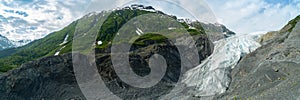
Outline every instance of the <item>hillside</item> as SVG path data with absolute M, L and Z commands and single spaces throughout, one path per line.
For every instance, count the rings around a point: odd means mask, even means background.
M 112 38 L 116 35 L 117 32 L 121 27 L 124 24 L 132 18 L 143 14 L 152 13 L 165 14 L 160 11 L 155 11 L 154 8 L 145 6 L 144 8 L 135 8 L 131 7 L 127 7 L 111 11 L 104 11 L 100 13 L 96 13 L 96 12 L 88 14 L 80 19 L 77 20 L 61 30 L 50 34 L 44 38 L 34 41 L 24 46 L 16 48 L 7 49 L 0 52 L 0 72 L 5 72 L 14 68 L 16 68 L 22 64 L 31 61 L 41 58 L 49 56 L 58 55 L 68 53 L 72 51 L 72 41 L 74 38 L 74 32 L 77 27 L 77 32 L 81 32 L 85 34 L 89 34 L 89 32 L 98 32 L 98 36 L 95 42 L 101 40 L 102 44 L 100 45 L 96 45 L 96 49 L 100 49 L 100 51 L 107 51 L 111 45 Z M 184 22 L 179 22 L 186 28 L 187 28 L 190 34 L 193 35 L 204 34 L 206 30 L 199 24 L 192 24 L 182 21 Z M 100 22 L 95 22 L 92 20 L 97 20 L 102 19 L 100 15 L 104 14 L 110 14 L 105 21 L 100 29 L 96 27 Z M 223 35 L 223 30 L 222 31 L 214 31 L 214 34 L 219 34 Z M 176 16 L 167 15 L 177 20 Z M 222 26 L 224 30 L 229 31 L 229 30 Z M 197 29 L 189 29 L 191 26 Z M 143 41 L 147 41 L 147 38 L 143 40 Z M 210 27 L 214 27 L 211 24 Z M 162 38 L 160 37 L 155 39 Z M 140 44 L 141 46 L 141 41 Z
M 261 43 L 264 45 L 255 51 L 246 56 L 241 60 L 237 66 L 231 73 L 232 81 L 230 85 L 229 90 L 225 93 L 215 98 L 218 99 L 287 99 L 291 100 L 295 99 L 299 99 L 300 80 L 299 76 L 300 64 L 299 65 L 300 59 L 300 16 L 290 21 L 285 27 L 278 31 L 268 33 L 261 38 Z
M 11 48 L 15 47 L 15 46 L 12 41 L 11 41 L 7 38 L 1 35 L 0 36 L 0 51 L 4 49 Z
M 122 81 L 117 75 L 112 64 L 112 55 L 110 54 L 112 38 L 117 35 L 117 31 L 121 28 L 125 30 L 133 27 L 123 27 L 123 25 L 131 19 L 137 16 L 152 13 L 166 16 L 182 26 L 182 28 L 174 29 L 166 28 L 162 28 L 163 32 L 170 32 L 173 38 L 180 37 L 175 41 L 181 41 L 189 43 L 186 38 L 175 33 L 185 30 L 192 36 L 196 43 L 191 45 L 197 48 L 199 55 L 199 63 L 210 55 L 213 50 L 213 45 L 204 31 L 202 27 L 192 28 L 187 22 L 178 22 L 175 16 L 167 15 L 159 11 L 150 11 L 143 9 L 132 9 L 127 7 L 109 12 L 104 11 L 99 13 L 91 13 L 74 22 L 62 30 L 51 34 L 42 39 L 33 42 L 23 47 L 17 48 L 10 54 L 0 59 L 1 63 L 7 64 L 2 69 L 2 71 L 9 71 L 0 75 L 0 99 L 32 99 L 37 98 L 76 99 L 85 99 L 75 80 L 73 66 L 71 49 L 72 51 L 72 39 L 76 39 L 84 37 L 89 37 L 92 33 L 99 30 L 98 37 L 94 37 L 97 41 L 93 41 L 96 55 L 95 56 L 98 72 L 102 77 L 106 86 L 111 89 L 111 91 L 120 97 L 126 99 L 157 99 L 158 97 L 167 93 L 174 88 L 174 83 L 178 82 L 181 72 L 181 67 L 191 68 L 197 66 L 186 62 L 188 66 L 181 66 L 181 60 L 178 48 L 170 41 L 165 37 L 156 33 L 148 33 L 146 30 L 152 27 L 146 27 L 141 36 L 134 41 L 129 53 L 130 65 L 132 65 L 132 70 L 140 76 L 148 75 L 151 71 L 148 66 L 149 60 L 153 54 L 159 54 L 165 57 L 168 67 L 166 72 L 159 84 L 154 87 L 145 90 L 128 85 Z M 78 54 L 73 52 L 73 55 L 79 56 L 83 62 L 89 62 L 84 54 Z M 150 22 L 150 25 L 165 24 L 164 21 Z M 102 20 L 104 16 L 108 16 L 100 28 L 96 26 L 104 20 Z M 187 58 L 191 58 L 195 55 L 188 55 Z M 83 66 L 84 70 L 86 69 L 90 66 Z M 75 29 L 79 34 L 74 34 Z M 96 75 L 92 74 L 88 79 Z M 91 79 L 87 82 L 95 81 Z M 82 44 L 79 48 L 84 47 Z M 102 98 L 93 98 L 96 99 L 104 99 Z M 144 7 L 147 8 L 154 9 L 150 7 Z M 147 22 L 148 20 L 142 20 Z M 121 43 L 115 45 L 121 45 Z

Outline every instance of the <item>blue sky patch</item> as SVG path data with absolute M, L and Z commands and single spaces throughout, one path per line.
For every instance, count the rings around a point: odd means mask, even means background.
M 10 13 L 14 13 L 22 16 L 27 17 L 30 15 L 26 13 L 27 12 L 22 11 L 8 10 L 4 10 L 4 12 Z
M 14 10 L 3 10 L 6 12 L 10 13 L 14 13 Z
M 16 15 L 17 14 L 21 15 L 25 17 L 29 16 L 26 12 L 20 11 L 16 11 Z
M 286 5 L 292 2 L 292 0 L 264 0 L 268 3 L 273 4 L 277 4 Z

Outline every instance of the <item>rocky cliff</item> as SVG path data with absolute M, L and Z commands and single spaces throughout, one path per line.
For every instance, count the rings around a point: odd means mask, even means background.
M 68 55 L 48 57 L 22 65 L 21 67 L 3 74 L 0 77 L 0 100 L 8 100 L 15 99 L 13 100 L 32 99 L 52 99 L 56 98 L 63 99 L 85 99 L 81 92 L 78 86 L 73 72 L 72 61 L 72 54 L 66 54 Z
M 21 67 L 3 74 L 0 77 L 0 99 L 69 99 L 85 99 L 77 84 L 73 69 L 72 58 L 72 54 L 61 55 L 48 57 L 24 64 Z M 160 54 L 165 57 L 167 62 L 168 68 L 166 74 L 161 82 L 155 87 L 146 90 L 133 87 L 128 85 L 120 80 L 115 73 L 111 62 L 111 58 L 110 54 L 100 49 L 96 49 L 96 60 L 98 71 L 105 83 L 108 88 L 115 94 L 122 98 L 127 99 L 156 99 L 160 96 L 170 92 L 170 90 L 174 88 L 174 84 L 179 80 L 180 71 L 180 55 L 176 47 L 167 43 L 158 45 L 154 44 L 150 44 L 147 46 L 134 49 L 131 53 L 130 62 L 134 71 L 139 75 L 142 76 L 149 74 L 148 61 L 149 57 L 155 53 Z M 209 56 L 212 52 L 212 45 L 207 36 L 199 36 L 193 36 L 196 40 L 199 53 L 199 58 L 202 60 Z M 193 66 L 189 66 L 192 68 Z
M 261 38 L 261 43 L 264 45 L 248 55 L 243 58 L 237 66 L 231 73 L 232 81 L 228 91 L 225 93 L 215 98 L 218 99 L 287 99 L 291 100 L 294 99 L 299 99 L 300 89 L 300 80 L 299 76 L 300 66 L 300 25 L 299 21 L 300 17 L 299 15 L 297 18 L 289 22 L 282 30 L 268 33 Z

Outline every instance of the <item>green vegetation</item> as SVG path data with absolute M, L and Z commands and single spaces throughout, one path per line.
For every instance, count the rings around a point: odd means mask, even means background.
M 300 19 L 300 15 L 298 16 L 294 19 L 290 21 L 289 21 L 288 25 L 292 25 L 291 26 L 288 30 L 288 32 L 292 32 L 293 28 L 295 27 L 297 23 Z M 286 27 L 286 26 L 285 25 L 285 27 Z
M 203 34 L 203 32 L 198 31 L 200 30 L 194 29 L 188 29 L 187 31 L 191 34 L 189 35 L 193 35 L 191 36 L 196 35 Z
M 137 16 L 150 13 L 154 13 L 142 10 L 137 9 L 133 10 L 127 9 L 123 9 L 125 10 L 118 10 L 111 13 L 103 24 L 99 32 L 99 34 L 97 38 L 97 41 L 101 40 L 103 43 L 103 45 L 108 45 L 108 43 L 112 41 L 113 38 L 121 27 L 127 22 L 131 19 Z
M 167 38 L 163 36 L 158 34 L 157 34 L 150 33 L 146 34 L 142 36 L 135 41 L 134 41 L 133 45 L 146 46 L 150 44 L 159 44 L 166 43 L 168 39 Z
M 5 72 L 13 68 L 15 68 L 26 62 L 41 58 L 47 56 L 54 55 L 55 51 L 61 48 L 62 46 L 58 45 L 63 42 L 66 35 L 69 34 L 69 38 L 68 41 L 70 41 L 72 39 L 74 31 L 75 31 L 76 22 L 73 22 L 67 27 L 60 31 L 49 34 L 49 35 L 42 39 L 37 40 L 29 44 L 22 47 L 17 48 L 13 49 L 14 51 L 15 52 L 11 52 L 10 55 L 8 55 L 2 56 L 4 57 L 0 59 L 0 70 L 1 72 Z M 1 51 L 1 54 L 6 53 Z M 8 51 L 12 49 L 7 50 Z
M 60 50 L 60 54 L 68 53 L 72 51 L 72 42 L 74 35 L 75 30 L 80 33 L 90 33 L 98 32 L 98 36 L 96 37 L 97 41 L 101 41 L 104 43 L 95 47 L 97 48 L 104 49 L 111 45 L 113 39 L 120 28 L 127 22 L 133 18 L 140 15 L 151 13 L 156 13 L 137 9 L 132 10 L 128 9 L 123 9 L 121 10 L 117 10 L 112 12 L 104 22 L 101 28 L 95 27 L 93 25 L 97 24 L 98 26 L 99 22 L 94 24 L 95 17 L 100 17 L 95 15 L 87 17 L 87 16 L 72 23 L 68 26 L 61 30 L 50 34 L 43 38 L 35 41 L 22 47 L 4 50 L 0 52 L 0 72 L 5 72 L 12 69 L 20 66 L 21 64 L 47 56 L 53 56 L 56 52 Z M 158 34 L 153 33 L 149 34 L 145 34 L 140 37 L 135 41 L 133 41 L 135 45 L 144 46 L 154 43 L 165 43 L 168 41 L 167 38 Z M 181 23 L 191 35 L 205 34 L 202 27 L 195 29 L 187 29 L 190 27 L 185 23 Z M 176 33 L 182 33 L 182 29 L 176 29 L 172 30 L 171 34 Z M 65 39 L 66 35 L 70 35 L 67 40 L 68 42 L 62 45 L 60 45 Z M 182 34 L 175 34 L 177 35 L 172 35 L 173 37 L 177 37 Z M 157 13 L 163 14 L 161 11 Z M 177 18 L 173 16 L 169 17 Z M 166 32 L 170 32 L 167 29 Z M 163 23 L 162 21 L 158 23 Z M 89 34 L 85 36 L 90 36 Z M 80 29 L 76 29 L 79 27 Z M 155 26 L 152 27 L 155 28 Z

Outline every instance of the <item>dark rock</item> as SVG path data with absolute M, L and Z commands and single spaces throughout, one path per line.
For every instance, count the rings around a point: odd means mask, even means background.
M 29 62 L 31 63 L 23 64 L 21 67 L 3 74 L 0 77 L 0 99 L 3 100 L 20 99 L 18 100 L 27 99 L 53 99 L 57 98 L 62 99 L 85 99 L 81 92 L 78 86 L 73 72 L 72 61 L 72 54 L 67 54 L 67 55 L 43 58 L 37 61 Z
M 0 78 L 0 99 L 85 99 L 85 98 L 78 85 L 73 71 L 72 54 L 64 54 L 66 55 L 53 56 L 44 58 L 31 62 L 24 64 L 19 68 L 10 71 L 1 75 Z M 174 88 L 174 84 L 178 81 L 181 73 L 182 75 L 180 61 L 181 63 L 180 55 L 176 47 L 169 44 L 159 45 L 154 44 L 145 47 L 139 48 L 134 49 L 131 53 L 130 59 L 130 63 L 134 72 L 138 75 L 143 76 L 147 75 L 151 71 L 148 66 L 149 58 L 154 54 L 159 54 L 165 57 L 168 66 L 167 71 L 161 82 L 154 86 L 148 89 L 143 89 L 130 86 L 120 80 L 114 71 L 112 66 L 110 53 L 96 50 L 96 62 L 98 67 L 98 71 L 102 77 L 106 85 L 113 93 L 121 98 L 126 99 L 156 99 L 161 96 L 168 93 Z M 199 51 L 199 59 L 202 60 L 209 56 L 212 52 L 212 44 L 207 37 L 203 36 L 193 36 L 196 40 L 196 44 Z M 196 66 L 187 66 L 191 68 Z M 84 58 L 83 54 L 81 58 Z M 86 81 L 89 81 L 88 77 Z M 92 77 L 94 75 L 89 75 Z

